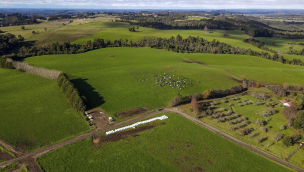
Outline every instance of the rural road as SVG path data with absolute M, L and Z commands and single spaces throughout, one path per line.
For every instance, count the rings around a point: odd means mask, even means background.
M 4 167 L 12 163 L 22 161 L 26 159 L 34 159 L 40 156 L 49 152 L 50 151 L 64 146 L 84 139 L 100 133 L 104 132 L 133 123 L 137 121 L 157 114 L 163 112 L 170 112 L 178 114 L 187 119 L 213 132 L 214 133 L 219 135 L 233 142 L 254 152 L 261 155 L 292 169 L 296 171 L 303 172 L 304 172 L 304 170 L 298 167 L 292 165 L 282 160 L 264 152 L 255 148 L 236 139 L 228 135 L 223 133 L 216 129 L 206 124 L 205 124 L 198 120 L 193 118 L 186 114 L 175 109 L 166 108 L 161 111 L 157 111 L 141 116 L 119 123 L 113 124 L 115 125 L 110 125 L 104 128 L 95 130 L 68 140 L 52 145 L 32 152 L 26 153 L 16 158 L 2 162 L 0 163 L 0 167 Z

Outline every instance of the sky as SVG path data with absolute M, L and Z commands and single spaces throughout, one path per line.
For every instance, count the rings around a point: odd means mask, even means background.
M 304 5 L 303 0 L 0 0 L 0 8 L 71 8 L 104 9 L 304 9 Z

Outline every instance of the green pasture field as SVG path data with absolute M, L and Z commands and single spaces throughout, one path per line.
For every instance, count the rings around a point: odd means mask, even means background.
M 0 103 L 1 118 L 0 123 L 0 137 L 14 146 L 18 146 L 24 150 L 29 151 L 37 148 L 45 144 L 50 144 L 69 138 L 73 137 L 89 130 L 88 124 L 80 113 L 75 113 L 68 103 L 66 98 L 58 86 L 56 82 L 52 81 L 36 76 L 20 72 L 18 70 L 0 69 L 0 76 L 1 80 L 0 91 L 1 92 Z
M 288 147 L 283 146 L 282 140 L 276 142 L 274 139 L 276 133 L 283 133 L 286 137 L 297 133 L 293 130 L 287 127 L 286 126 L 286 121 L 281 113 L 282 109 L 280 106 L 280 100 L 276 98 L 276 96 L 271 97 L 272 101 L 279 103 L 275 107 L 279 112 L 273 115 L 269 116 L 270 119 L 265 126 L 261 127 L 255 124 L 256 120 L 259 119 L 265 121 L 264 117 L 260 115 L 256 115 L 256 113 L 261 113 L 269 108 L 264 105 L 256 105 L 251 104 L 247 105 L 244 105 L 243 100 L 261 101 L 249 95 L 245 95 L 243 96 L 238 96 L 240 100 L 230 100 L 229 98 L 227 103 L 224 103 L 219 100 L 217 102 L 220 104 L 216 105 L 216 109 L 223 108 L 227 111 L 229 110 L 240 115 L 243 117 L 247 117 L 247 120 L 252 122 L 244 128 L 252 128 L 254 129 L 249 135 L 245 136 L 241 136 L 237 134 L 237 130 L 233 131 L 229 130 L 232 125 L 230 125 L 226 122 L 221 122 L 217 123 L 212 119 L 205 118 L 203 117 L 199 119 L 203 122 L 209 124 L 230 135 L 246 143 L 247 143 L 276 156 L 280 158 L 286 158 L 298 145 L 296 144 L 292 146 Z M 261 143 L 257 144 L 256 138 L 260 138 L 266 136 L 269 138 Z M 300 165 L 300 161 L 304 160 L 304 154 L 298 154 L 297 159 L 298 157 L 297 165 Z M 265 133 L 260 129 L 264 127 L 270 127 L 270 130 Z M 249 137 L 256 133 L 261 133 L 257 136 L 252 138 Z M 285 125 L 285 130 L 280 130 L 280 125 Z M 263 92 L 271 93 L 265 89 L 258 89 Z M 189 105 L 182 108 L 185 110 L 191 106 Z M 228 104 L 230 101 L 233 105 L 231 108 Z M 272 144 L 268 149 L 267 147 L 268 143 Z M 242 104 L 244 106 L 238 106 L 238 104 Z M 192 116 L 195 115 L 188 113 Z M 237 102 L 241 100 L 241 103 Z
M 266 45 L 264 46 L 269 48 L 277 51 L 280 51 L 284 53 L 288 53 L 290 51 L 289 47 L 293 46 L 293 49 L 296 50 L 300 50 L 304 49 L 304 46 L 299 45 L 295 45 L 287 44 L 288 43 L 304 43 L 304 39 L 287 39 L 283 38 L 267 37 L 257 37 L 255 38 L 261 41 L 266 43 L 270 43 L 275 42 L 275 45 Z
M 80 38 L 91 35 L 105 29 L 113 27 L 121 27 L 122 23 L 110 22 L 111 18 L 100 17 L 95 19 L 79 19 L 73 20 L 72 24 L 68 24 L 70 20 L 66 21 L 50 21 L 48 22 L 44 21 L 38 24 L 29 25 L 25 25 L 25 30 L 22 30 L 20 26 L 3 27 L 0 29 L 6 33 L 11 33 L 17 35 L 15 36 L 21 35 L 27 40 L 21 45 L 35 45 L 40 46 L 58 42 L 60 43 L 64 42 L 68 40 L 72 42 Z M 36 34 L 32 34 L 32 31 L 38 32 Z M 44 28 L 48 28 L 46 32 Z M 67 25 L 63 26 L 63 24 L 64 23 Z
M 232 46 L 247 49 L 251 49 L 259 52 L 264 51 L 250 44 L 243 43 L 243 39 L 245 39 L 249 36 L 243 31 L 239 31 L 235 30 L 226 31 L 227 35 L 224 37 L 221 30 L 211 30 L 207 36 L 204 30 L 162 30 L 150 28 L 143 27 L 139 27 L 138 32 L 130 32 L 127 27 L 134 27 L 122 22 L 121 26 L 109 29 L 103 30 L 93 35 L 84 37 L 72 43 L 83 44 L 90 40 L 92 41 L 96 38 L 107 39 L 111 40 L 120 39 L 132 39 L 133 42 L 141 40 L 145 37 L 146 39 L 155 37 L 168 38 L 172 36 L 176 37 L 179 33 L 184 39 L 190 36 L 198 36 L 208 40 L 209 41 L 213 41 L 213 39 L 227 44 Z
M 35 66 L 41 66 L 62 71 L 68 74 L 72 81 L 83 95 L 85 95 L 89 102 L 89 108 L 100 107 L 109 114 L 112 115 L 123 110 L 131 109 L 137 107 L 151 106 L 153 108 L 158 108 L 162 106 L 167 106 L 169 101 L 179 93 L 183 95 L 193 94 L 199 92 L 212 88 L 216 88 L 221 89 L 230 87 L 239 83 L 234 81 L 231 76 L 222 71 L 200 65 L 186 63 L 182 61 L 185 59 L 176 53 L 163 50 L 159 50 L 148 48 L 130 48 L 125 47 L 121 48 L 108 48 L 100 49 L 81 54 L 69 55 L 49 55 L 26 58 L 26 62 Z M 188 85 L 185 89 L 172 88 L 167 85 L 162 87 L 155 83 L 155 77 L 152 75 L 162 75 L 165 73 L 171 75 L 175 75 L 176 80 L 184 78 L 188 81 L 192 80 L 193 86 Z M 115 57 L 108 56 L 113 54 Z
M 291 157 L 289 161 L 299 164 L 302 164 L 300 165 L 304 168 L 303 162 L 304 158 L 303 160 L 304 151 L 303 147 L 301 148 Z
M 284 64 L 277 62 L 258 57 L 253 56 L 241 55 L 232 55 L 210 54 L 193 53 L 191 54 L 180 54 L 178 55 L 188 59 L 198 61 L 204 63 L 209 66 L 215 67 L 226 70 L 241 79 L 245 78 L 248 79 L 252 79 L 265 84 L 278 83 L 278 84 L 289 83 L 297 83 L 302 85 L 304 84 L 304 80 L 301 79 L 304 77 L 304 73 L 303 71 L 304 67 L 296 65 L 292 65 Z
M 92 139 L 86 139 L 39 157 L 37 161 L 43 170 L 47 172 L 74 171 L 145 171 L 211 171 L 242 171 L 250 171 L 254 172 L 259 171 L 291 171 L 291 170 L 258 155 L 225 139 L 191 122 L 176 114 L 169 113 L 165 113 L 169 118 L 162 121 L 157 121 L 153 124 L 167 123 L 164 125 L 156 125 L 156 127 L 137 133 L 137 137 L 129 136 L 127 138 L 117 141 L 104 143 L 99 147 L 92 146 Z M 161 113 L 156 116 L 161 116 Z

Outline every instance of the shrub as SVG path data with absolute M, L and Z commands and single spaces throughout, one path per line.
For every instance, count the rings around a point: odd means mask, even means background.
M 282 141 L 284 146 L 287 147 L 292 145 L 292 138 L 289 136 L 285 136 L 287 137 L 284 137 L 283 141 Z
M 179 105 L 181 103 L 182 97 L 179 93 L 177 96 L 172 99 L 169 103 L 169 106 L 172 107 Z
M 263 132 L 267 132 L 268 129 L 263 127 L 264 128 L 261 128 L 262 133 Z
M 293 124 L 293 119 L 289 119 L 286 124 L 287 124 L 288 127 L 291 127 Z
M 238 131 L 238 134 L 242 136 L 248 135 L 252 130 L 253 132 L 253 128 L 245 128 L 243 129 Z
M 265 119 L 267 122 L 271 120 L 269 117 L 266 117 Z
M 292 139 L 292 143 L 295 144 L 296 142 L 297 141 L 301 139 L 301 134 L 295 134 L 290 136 Z
M 281 133 L 277 133 L 274 138 L 275 141 L 277 142 L 283 138 L 284 136 L 285 135 Z
M 258 138 L 256 139 L 257 143 L 258 144 L 264 141 L 269 137 L 266 136 L 264 137 Z
M 266 93 L 256 92 L 252 92 L 252 94 L 251 95 L 256 98 L 258 99 L 265 100 L 269 97 L 268 96 Z
M 228 116 L 232 114 L 233 113 L 229 110 L 226 112 L 226 116 Z
M 284 125 L 280 125 L 280 130 L 285 130 L 285 126 Z
M 264 126 L 264 121 L 263 121 L 259 119 L 257 119 L 255 123 L 255 124 L 259 126 L 259 127 Z
M 257 136 L 261 133 L 256 133 L 252 134 L 249 138 L 252 138 Z
M 294 106 L 290 106 L 292 107 L 284 107 L 282 112 L 284 116 L 288 119 L 293 119 L 298 111 L 298 109 Z
M 265 110 L 262 114 L 263 117 L 267 117 L 276 113 L 277 113 L 277 110 L 275 109 L 271 109 L 273 108 Z

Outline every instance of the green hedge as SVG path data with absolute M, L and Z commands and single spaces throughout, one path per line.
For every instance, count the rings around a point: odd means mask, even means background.
M 82 97 L 79 93 L 77 89 L 71 81 L 70 81 L 65 73 L 60 73 L 59 78 L 58 76 L 57 82 L 62 91 L 66 96 L 70 105 L 78 112 L 83 112 L 86 108 L 86 106 Z

